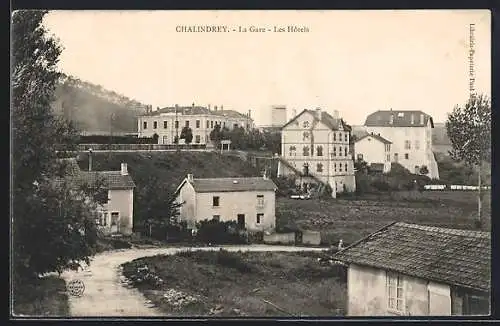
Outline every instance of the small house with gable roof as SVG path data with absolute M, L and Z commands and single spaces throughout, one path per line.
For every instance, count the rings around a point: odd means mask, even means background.
M 195 178 L 192 174 L 188 174 L 178 187 L 175 193 L 178 202 L 183 204 L 180 209 L 179 221 L 186 221 L 190 229 L 194 228 L 196 222 L 207 219 L 213 219 L 221 221 L 237 221 L 240 228 L 250 231 L 265 231 L 270 232 L 274 231 L 276 225 L 275 206 L 275 193 L 277 186 L 266 176 L 262 177 L 208 178 Z
M 347 308 L 349 316 L 439 316 L 462 315 L 486 315 L 490 314 L 491 298 L 491 233 L 486 232 L 452 229 L 396 222 L 377 231 L 336 253 L 333 259 L 347 264 L 348 299 Z

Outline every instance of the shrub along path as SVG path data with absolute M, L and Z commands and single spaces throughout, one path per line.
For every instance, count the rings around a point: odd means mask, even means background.
M 128 249 L 104 252 L 96 255 L 86 271 L 68 271 L 62 274 L 67 284 L 74 279 L 81 279 L 85 284 L 85 293 L 80 297 L 69 297 L 71 316 L 101 317 L 106 316 L 128 316 L 132 317 L 153 316 L 166 316 L 157 309 L 150 306 L 146 299 L 138 290 L 121 283 L 120 278 L 121 274 L 120 265 L 124 263 L 138 258 L 164 254 L 171 255 L 187 248 L 155 248 L 151 249 Z M 274 251 L 292 252 L 303 251 L 321 251 L 325 248 L 316 248 L 281 246 L 253 245 L 238 245 L 234 246 L 221 246 L 227 251 L 255 251 L 259 252 Z M 191 249 L 195 250 L 218 250 L 222 247 L 204 247 Z

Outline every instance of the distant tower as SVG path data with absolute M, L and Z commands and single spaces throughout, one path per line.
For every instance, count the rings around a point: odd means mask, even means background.
M 281 105 L 279 106 L 272 106 L 271 125 L 274 127 L 280 127 L 286 124 L 286 110 L 287 112 L 286 106 Z

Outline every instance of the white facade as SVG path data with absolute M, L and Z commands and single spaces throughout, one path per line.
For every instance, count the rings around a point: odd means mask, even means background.
M 155 112 L 138 117 L 138 137 L 151 137 L 155 134 L 159 135 L 158 144 L 173 144 L 177 134 L 180 137 L 182 129 L 186 126 L 191 128 L 193 136 L 192 144 L 210 144 L 210 133 L 218 124 L 223 128 L 225 127 L 231 130 L 235 127 L 242 127 L 246 129 L 250 129 L 254 127 L 254 123 L 250 116 L 241 114 L 237 117 L 234 113 L 225 115 L 224 111 L 211 111 L 208 109 L 196 107 L 195 114 L 187 114 L 191 111 L 179 108 L 178 112 L 163 112 L 155 114 Z M 183 140 L 179 138 L 179 143 L 182 144 Z
M 385 142 L 378 137 L 373 135 L 368 135 L 363 137 L 356 141 L 354 145 L 355 160 L 362 159 L 369 165 L 374 163 L 383 164 L 383 172 L 386 173 L 390 171 L 391 167 L 391 162 L 392 158 L 391 151 L 391 143 Z
M 429 172 L 427 175 L 433 179 L 439 179 L 438 167 L 432 149 L 432 131 L 433 125 L 432 118 L 420 111 L 385 111 L 381 113 L 379 111 L 369 116 L 379 116 L 390 121 L 380 121 L 379 125 L 373 122 L 368 125 L 365 124 L 365 132 L 377 134 L 392 142 L 391 151 L 391 162 L 398 163 L 402 165 L 412 173 L 418 174 L 422 166 L 426 166 Z
M 115 189 L 111 190 L 108 190 L 108 203 L 101 206 L 99 210 L 100 218 L 100 227 L 104 232 L 128 234 L 132 234 L 133 224 L 133 197 L 134 199 L 133 189 Z
M 303 172 L 306 165 L 309 174 L 313 176 L 332 187 L 333 192 L 333 196 L 346 190 L 350 192 L 355 191 L 355 180 L 353 160 L 349 145 L 350 131 L 345 129 L 340 119 L 330 119 L 330 123 L 337 123 L 333 128 L 325 123 L 322 115 L 327 113 L 320 110 L 313 111 L 305 110 L 297 116 L 292 119 L 282 130 L 282 158 L 297 170 Z M 280 163 L 278 170 L 278 175 L 284 175 L 294 173 Z
M 250 231 L 264 231 L 273 232 L 276 226 L 275 207 L 275 191 L 229 191 L 207 192 L 196 192 L 195 187 L 188 181 L 186 180 L 178 191 L 177 202 L 184 203 L 180 209 L 180 221 L 187 221 L 189 228 L 193 228 L 196 222 L 207 219 L 209 220 L 214 218 L 223 221 L 236 221 Z

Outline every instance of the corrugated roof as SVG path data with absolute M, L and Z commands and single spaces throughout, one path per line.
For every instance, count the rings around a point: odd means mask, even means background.
M 230 192 L 253 191 L 274 191 L 277 187 L 272 180 L 261 177 L 250 177 L 246 178 L 194 178 L 192 184 L 196 192 Z
M 419 110 L 415 111 L 395 110 L 379 110 L 367 116 L 365 123 L 365 126 L 378 127 L 421 127 L 426 126 L 430 119 L 432 129 L 434 127 L 433 120 L 431 116 Z M 423 115 L 423 123 L 421 123 L 421 115 Z M 391 125 L 391 114 L 393 118 L 393 122 Z M 413 124 L 411 124 L 413 115 Z
M 368 133 L 366 134 L 355 141 L 356 142 L 358 142 L 363 139 L 369 137 L 371 137 L 380 141 L 385 144 L 392 144 L 392 142 L 377 134 L 372 134 Z
M 451 229 L 398 222 L 376 232 L 346 248 L 334 255 L 334 259 L 349 263 L 368 266 L 396 272 L 420 278 L 483 291 L 489 291 L 491 286 L 491 233 L 465 230 Z

